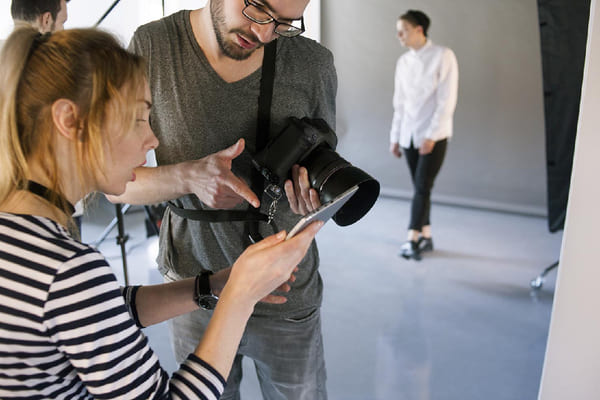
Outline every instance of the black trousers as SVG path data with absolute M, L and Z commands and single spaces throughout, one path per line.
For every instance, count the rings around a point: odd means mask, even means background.
M 414 230 L 421 231 L 422 227 L 430 224 L 431 194 L 435 179 L 441 168 L 446 153 L 447 145 L 447 138 L 436 142 L 433 151 L 426 155 L 419 155 L 419 149 L 414 147 L 412 143 L 410 148 L 402 148 L 411 174 L 414 190 L 411 207 L 411 216 L 409 229 Z

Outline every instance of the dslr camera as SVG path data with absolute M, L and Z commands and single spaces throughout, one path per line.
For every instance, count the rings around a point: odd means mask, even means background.
M 375 203 L 380 191 L 380 186 L 379 182 L 362 170 L 354 166 L 340 156 L 335 150 L 337 143 L 337 138 L 334 132 L 323 119 L 298 118 L 290 117 L 284 129 L 254 156 L 254 164 L 261 174 L 270 184 L 278 186 L 281 190 L 286 179 L 291 178 L 291 167 L 295 164 L 303 165 L 307 170 L 310 184 L 318 193 L 322 204 L 327 203 L 354 186 L 359 186 L 358 190 L 350 199 L 332 218 L 340 226 L 347 226 L 357 221 L 365 215 Z

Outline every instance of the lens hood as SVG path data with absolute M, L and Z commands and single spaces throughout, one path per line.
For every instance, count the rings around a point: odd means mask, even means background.
M 380 191 L 380 185 L 378 181 L 362 170 L 351 165 L 336 171 L 321 185 L 320 198 L 322 203 L 328 202 L 353 186 L 358 185 L 359 189 L 350 199 L 332 218 L 339 226 L 346 226 L 354 223 L 363 217 L 372 207 L 378 198 Z

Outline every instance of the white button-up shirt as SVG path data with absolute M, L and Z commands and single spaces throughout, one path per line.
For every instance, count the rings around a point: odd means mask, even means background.
M 402 148 L 409 148 L 412 140 L 414 147 L 419 148 L 425 139 L 430 139 L 438 141 L 452 136 L 453 128 L 453 116 L 456 105 L 458 86 L 458 67 L 455 55 L 451 49 L 433 44 L 429 39 L 424 46 L 418 50 L 409 50 L 398 59 L 395 75 L 395 87 L 393 101 L 394 113 L 390 135 L 390 143 L 399 143 Z

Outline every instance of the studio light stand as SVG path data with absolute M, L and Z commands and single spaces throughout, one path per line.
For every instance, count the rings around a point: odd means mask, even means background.
M 96 247 L 97 247 L 101 244 L 116 225 L 118 226 L 118 234 L 116 238 L 117 245 L 120 246 L 122 259 L 125 285 L 128 285 L 128 274 L 126 254 L 126 249 L 125 245 L 129 237 L 125 232 L 123 217 L 126 212 L 130 209 L 131 205 L 129 204 L 116 204 L 115 217 L 105 229 L 98 239 L 91 244 Z M 157 235 L 159 234 L 159 230 L 156 221 L 151 212 L 148 206 L 144 206 L 146 216 L 150 223 L 153 232 Z M 98 27 L 115 8 L 119 4 L 121 0 L 115 0 L 106 11 L 99 19 L 94 26 Z M 162 9 L 163 17 L 165 14 L 165 1 L 162 0 Z
M 121 253 L 125 285 L 129 284 L 128 274 L 127 259 L 126 243 L 129 239 L 129 235 L 125 231 L 123 215 L 131 208 L 131 204 L 115 204 L 115 216 L 111 222 L 107 226 L 97 240 L 91 243 L 94 247 L 98 247 L 106 238 L 111 231 L 117 226 L 117 232 L 116 242 L 120 249 Z M 149 208 L 149 206 L 144 206 L 144 210 L 154 234 L 159 235 L 159 230 L 156 221 Z
M 548 273 L 559 265 L 559 261 L 557 261 L 552 264 L 544 269 L 542 273 L 540 274 L 535 278 L 530 281 L 530 287 L 535 290 L 540 290 L 543 285 L 544 279 L 545 277 Z
M 129 284 L 127 262 L 126 251 L 125 245 L 129 237 L 125 232 L 123 219 L 122 204 L 116 204 L 116 216 L 118 229 L 118 233 L 116 239 L 117 245 L 120 246 L 121 253 L 122 259 L 122 264 L 124 275 L 124 281 L 126 286 Z

